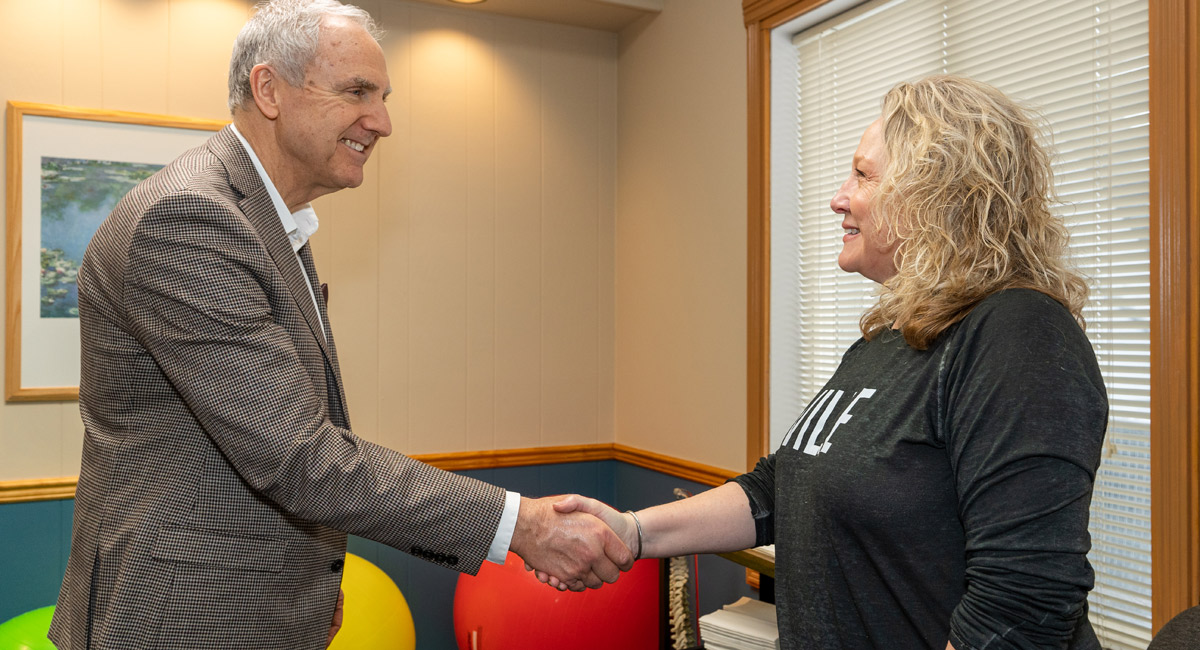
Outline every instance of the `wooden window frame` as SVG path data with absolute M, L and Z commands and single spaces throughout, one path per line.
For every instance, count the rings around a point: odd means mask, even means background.
M 1200 6 L 1192 0 L 1149 0 L 1150 211 L 1151 263 L 1151 445 L 1152 623 L 1155 634 L 1174 614 L 1200 603 L 1200 46 Z M 769 449 L 770 139 L 770 31 L 830 0 L 743 0 L 748 60 L 748 255 L 747 465 L 748 469 Z

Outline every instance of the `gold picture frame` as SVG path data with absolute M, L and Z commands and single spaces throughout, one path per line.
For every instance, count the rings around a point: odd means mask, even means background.
M 224 121 L 11 101 L 7 103 L 7 209 L 5 357 L 5 401 L 68 401 L 78 399 L 79 355 L 74 280 L 85 245 L 109 209 L 135 183 L 228 124 Z

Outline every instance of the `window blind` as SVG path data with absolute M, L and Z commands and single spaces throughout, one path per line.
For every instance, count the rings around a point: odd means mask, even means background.
M 786 49 L 773 51 L 772 109 L 771 445 L 778 445 L 789 425 L 835 370 L 842 352 L 859 336 L 858 319 L 874 300 L 875 284 L 839 270 L 835 260 L 841 248 L 841 218 L 829 209 L 829 200 L 849 173 L 851 156 L 865 127 L 879 115 L 881 96 L 897 82 L 935 73 L 961 74 L 987 82 L 1040 111 L 1049 125 L 1060 214 L 1070 227 L 1073 263 L 1088 277 L 1092 296 L 1084 317 L 1109 391 L 1110 415 L 1105 451 L 1093 498 L 1091 528 L 1096 586 L 1089 599 L 1090 615 L 1106 649 L 1143 650 L 1150 640 L 1149 336 L 1148 29 L 1146 0 L 1010 0 L 999 4 L 967 0 L 875 0 L 790 35 Z

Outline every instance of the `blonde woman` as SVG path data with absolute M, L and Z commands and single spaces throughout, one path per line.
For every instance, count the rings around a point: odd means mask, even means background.
M 991 86 L 959 77 L 937 76 L 895 86 L 884 98 L 882 116 L 868 127 L 853 158 L 851 174 L 830 202 L 843 231 L 839 266 L 881 283 L 879 300 L 861 319 L 862 338 L 846 351 L 838 370 L 791 427 L 779 449 L 746 474 L 695 498 L 622 514 L 594 501 L 571 497 L 557 507 L 599 513 L 642 558 L 776 545 L 778 614 L 782 648 L 1099 649 L 1086 615 L 1086 597 L 1094 581 L 1089 561 L 1088 510 L 1107 420 L 1107 398 L 1094 354 L 1082 328 L 1086 283 L 1065 264 L 1066 228 L 1051 214 L 1052 186 L 1048 154 L 1037 142 L 1038 128 L 1026 111 Z

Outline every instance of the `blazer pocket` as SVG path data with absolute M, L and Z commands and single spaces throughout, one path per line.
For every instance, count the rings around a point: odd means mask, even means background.
M 282 570 L 287 551 L 288 543 L 282 539 L 266 537 L 239 536 L 215 531 L 181 527 L 164 526 L 160 528 L 153 546 L 152 557 L 160 560 L 272 573 L 277 573 Z

